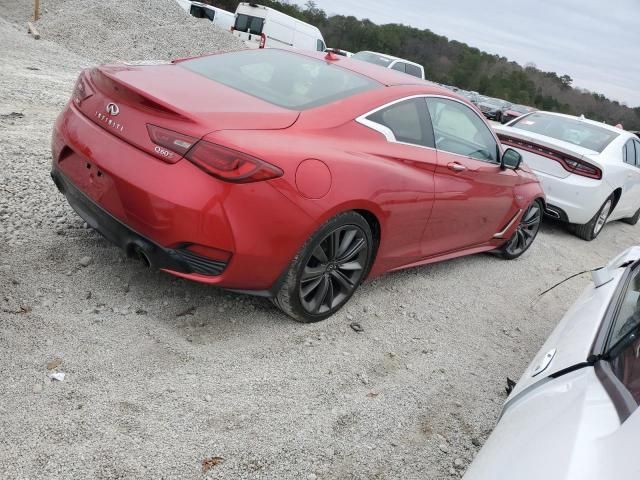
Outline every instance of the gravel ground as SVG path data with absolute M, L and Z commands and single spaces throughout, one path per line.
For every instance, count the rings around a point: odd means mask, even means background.
M 2 74 L 0 81 L 0 242 L 0 356 L 3 365 L 0 392 L 0 479 L 72 478 L 363 479 L 440 479 L 460 477 L 493 426 L 504 398 L 505 377 L 517 378 L 561 316 L 589 280 L 583 275 L 538 298 L 540 292 L 570 274 L 600 265 L 616 253 L 638 241 L 638 229 L 619 222 L 609 224 L 597 240 L 588 244 L 570 235 L 561 226 L 546 223 L 529 253 L 510 263 L 485 254 L 391 274 L 364 285 L 341 313 L 320 324 L 302 325 L 289 320 L 265 300 L 228 293 L 145 269 L 82 224 L 49 179 L 51 125 L 67 99 L 79 69 L 93 60 L 46 40 L 34 41 L 20 28 L 0 18 Z M 2 0 L 0 13 L 13 22 L 20 16 Z M 65 372 L 64 381 L 51 380 L 49 374 Z M 356 320 L 364 330 L 359 334 L 348 326 Z M 115 56 L 126 58 L 124 49 Z
M 41 0 L 42 17 L 36 24 L 42 38 L 55 42 L 93 62 L 101 63 L 128 60 L 148 60 L 176 58 L 245 48 L 241 40 L 214 26 L 209 22 L 197 19 L 189 15 L 173 0 Z M 32 1 L 23 0 L 16 6 L 17 0 L 0 0 L 0 16 L 17 23 L 21 28 L 33 13 Z

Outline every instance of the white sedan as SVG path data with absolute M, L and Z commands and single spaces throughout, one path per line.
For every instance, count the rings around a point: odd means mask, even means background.
M 507 399 L 496 427 L 464 476 L 464 480 L 534 480 L 547 479 L 570 480 L 640 479 L 640 460 L 637 455 L 640 432 L 640 274 L 640 247 L 633 247 L 614 259 L 604 268 L 593 272 L 593 281 L 566 314 L 527 369 Z
M 550 216 L 575 225 L 574 231 L 580 237 L 589 241 L 597 237 L 606 222 L 617 220 L 622 220 L 633 225 L 640 219 L 640 139 L 630 132 L 583 118 L 548 112 L 534 112 L 518 118 L 503 126 L 493 126 L 503 144 L 516 149 L 522 154 L 524 162 L 534 171 L 540 180 L 547 198 L 546 213 Z

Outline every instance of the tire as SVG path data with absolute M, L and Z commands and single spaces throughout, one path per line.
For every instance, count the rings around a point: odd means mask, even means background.
M 504 259 L 511 260 L 519 257 L 527 251 L 533 243 L 539 231 L 540 226 L 542 222 L 544 209 L 541 200 L 534 200 L 523 214 L 516 230 L 509 240 L 503 244 L 500 248 L 494 251 L 499 256 Z
M 574 224 L 574 231 L 575 235 L 587 241 L 591 241 L 597 237 L 603 229 L 610 214 L 613 209 L 613 195 L 611 195 L 606 200 L 594 216 L 588 223 L 582 225 Z
M 502 123 L 502 119 L 503 117 L 502 112 L 498 111 L 495 116 L 495 121 Z
M 630 225 L 636 225 L 640 219 L 640 209 L 637 210 L 635 214 L 631 217 L 626 218 L 622 219 L 622 221 Z
M 323 320 L 334 314 L 344 306 L 368 274 L 373 258 L 374 244 L 371 229 L 365 219 L 358 213 L 352 211 L 339 214 L 326 222 L 306 241 L 290 264 L 282 286 L 272 301 L 278 308 L 298 322 L 309 323 Z

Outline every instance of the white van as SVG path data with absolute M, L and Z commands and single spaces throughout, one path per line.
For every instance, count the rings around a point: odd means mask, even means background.
M 232 13 L 222 9 L 203 3 L 187 0 L 176 0 L 180 7 L 192 16 L 209 20 L 215 25 L 225 30 L 230 30 L 234 23 L 235 19 L 235 15 Z
M 326 47 L 323 37 L 318 28 L 269 7 L 243 2 L 238 5 L 235 14 L 235 22 L 232 28 L 232 33 L 243 40 L 250 48 L 285 47 L 323 52 Z
M 222 9 L 206 4 L 198 2 L 191 2 L 189 13 L 196 18 L 204 18 L 210 20 L 215 25 L 228 31 L 233 25 L 235 21 L 235 15 L 232 13 Z
M 424 70 L 423 66 L 414 62 L 404 59 L 381 53 L 368 51 L 362 51 L 352 55 L 352 58 L 364 61 L 399 71 L 418 78 L 425 79 Z

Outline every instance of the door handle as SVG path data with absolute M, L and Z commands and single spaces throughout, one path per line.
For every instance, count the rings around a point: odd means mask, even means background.
M 460 172 L 466 170 L 466 167 L 463 165 L 459 163 L 455 162 L 451 162 L 447 164 L 447 167 L 451 170 L 456 172 Z

